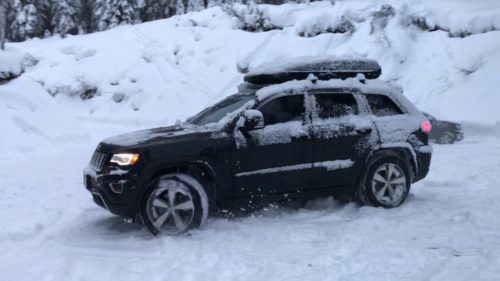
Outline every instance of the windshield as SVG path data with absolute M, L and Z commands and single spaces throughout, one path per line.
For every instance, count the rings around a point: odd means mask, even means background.
M 232 112 L 240 108 L 249 101 L 255 98 L 253 95 L 235 95 L 227 98 L 216 104 L 215 105 L 204 110 L 189 120 L 188 119 L 188 123 L 195 125 L 202 126 L 211 123 L 216 123 L 220 121 L 223 117 Z
M 436 119 L 431 115 L 425 112 L 423 112 L 424 116 L 430 120 L 431 121 L 435 121 Z

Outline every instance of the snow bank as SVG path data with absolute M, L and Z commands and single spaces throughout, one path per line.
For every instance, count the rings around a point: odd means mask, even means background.
M 77 119 L 72 117 L 70 113 L 60 107 L 46 91 L 41 85 L 30 80 L 19 78 L 5 85 L 0 87 L 0 118 L 1 122 L 0 131 L 0 147 L 5 151 L 30 149 L 42 145 L 49 143 L 57 145 L 61 142 L 77 142 L 81 140 L 88 140 L 87 128 Z
M 9 80 L 20 75 L 24 70 L 27 66 L 32 65 L 35 63 L 31 56 L 14 51 L 9 50 L 9 51 L 0 50 L 0 83 L 3 80 Z
M 7 45 L 34 56 L 40 63 L 26 71 L 23 77 L 39 82 L 60 105 L 69 109 L 70 115 L 98 121 L 111 127 L 124 126 L 129 130 L 172 124 L 178 119 L 182 120 L 214 102 L 236 92 L 243 78 L 243 72 L 271 61 L 289 61 L 300 57 L 341 56 L 359 57 L 377 60 L 382 67 L 381 79 L 401 85 L 406 96 L 420 108 L 440 118 L 490 125 L 500 122 L 500 113 L 497 109 L 500 97 L 493 89 L 500 89 L 500 32 L 498 28 L 500 1 L 481 2 L 440 0 L 436 1 L 360 1 L 317 2 L 308 4 L 260 5 L 256 13 L 277 28 L 267 32 L 245 32 L 234 17 L 217 8 L 133 26 L 121 26 L 108 31 L 82 36 L 69 36 L 65 39 L 51 38 Z M 348 21 L 353 27 L 347 31 L 329 32 L 329 28 Z

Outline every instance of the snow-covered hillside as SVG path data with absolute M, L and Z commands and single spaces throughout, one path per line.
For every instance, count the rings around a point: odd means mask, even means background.
M 0 54 L 0 68 L 8 61 L 8 71 L 24 72 L 20 77 L 0 87 L 0 280 L 371 280 L 498 280 L 500 274 L 499 199 L 498 178 L 500 171 L 500 110 L 500 2 L 493 0 L 476 1 L 458 0 L 339 0 L 333 5 L 329 2 L 258 6 L 265 19 L 260 25 L 268 32 L 247 32 L 240 30 L 256 20 L 249 15 L 242 23 L 217 7 L 200 12 L 133 26 L 123 26 L 100 33 L 6 44 L 10 55 Z M 269 61 L 321 55 L 353 55 L 379 60 L 383 70 L 382 79 L 400 84 L 408 97 L 421 108 L 441 118 L 465 122 L 465 141 L 453 146 L 436 146 L 429 176 L 412 187 L 409 199 L 401 208 L 388 210 L 341 203 L 329 199 L 319 200 L 300 210 L 274 208 L 233 220 L 211 217 L 205 227 L 185 237 L 153 237 L 135 225 L 128 225 L 95 205 L 82 185 L 82 171 L 99 141 L 117 133 L 173 123 L 234 92 L 243 78 L 239 70 L 251 69 Z M 244 6 L 236 6 L 232 14 L 248 12 Z M 31 63 L 20 66 L 24 54 L 29 54 Z
M 383 68 L 383 79 L 393 81 L 403 86 L 408 97 L 423 109 L 435 113 L 437 117 L 488 124 L 500 122 L 500 113 L 496 108 L 500 102 L 500 98 L 495 89 L 500 88 L 500 30 L 500 2 L 496 1 L 440 1 L 337 1 L 334 6 L 328 2 L 274 6 L 266 5 L 260 7 L 269 25 L 280 28 L 272 31 L 251 33 L 238 29 L 240 23 L 219 8 L 139 25 L 119 27 L 109 31 L 63 39 L 54 38 L 7 45 L 20 51 L 29 53 L 40 62 L 23 76 L 38 82 L 63 106 L 80 115 L 114 119 L 118 114 L 121 118 L 159 124 L 170 123 L 182 119 L 214 101 L 234 92 L 242 77 L 236 68 L 251 68 L 265 62 L 303 56 L 340 55 L 357 55 L 378 60 Z M 342 33 L 327 33 L 345 22 L 349 23 Z M 79 96 L 90 99 L 82 101 Z

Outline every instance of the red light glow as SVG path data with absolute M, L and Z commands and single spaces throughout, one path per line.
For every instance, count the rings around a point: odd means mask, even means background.
M 422 122 L 421 127 L 423 132 L 426 133 L 430 133 L 432 129 L 432 125 L 430 121 L 428 120 L 426 120 Z

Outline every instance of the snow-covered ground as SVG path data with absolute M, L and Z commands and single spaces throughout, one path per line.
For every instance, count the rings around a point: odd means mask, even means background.
M 381 1 L 349 0 L 323 3 L 262 6 L 272 23 L 283 29 L 250 34 L 237 29 L 234 20 L 217 8 L 183 16 L 134 26 L 123 26 L 105 32 L 63 39 L 51 38 L 7 45 L 8 51 L 16 53 L 16 58 L 4 56 L 3 61 L 19 61 L 23 52 L 31 55 L 38 64 L 27 64 L 21 77 L 0 87 L 0 280 L 348 280 L 500 280 L 500 213 L 498 179 L 500 172 L 500 78 L 500 1 L 437 0 L 433 1 Z M 420 107 L 441 118 L 464 121 L 466 140 L 456 145 L 436 146 L 429 176 L 414 186 L 407 202 L 400 208 L 389 210 L 339 203 L 329 199 L 319 200 L 300 210 L 274 208 L 234 220 L 211 218 L 205 227 L 186 237 L 153 237 L 135 225 L 128 225 L 95 205 L 82 185 L 82 171 L 97 143 L 107 137 L 129 131 L 173 123 L 234 92 L 242 77 L 237 68 L 253 68 L 267 61 L 318 55 L 356 55 L 378 60 L 383 68 L 383 79 L 403 85 L 406 96 Z M 308 38 L 300 36 L 328 29 L 346 19 L 352 22 L 355 30 L 345 33 L 327 33 Z M 395 8 L 395 14 L 386 18 L 372 16 L 387 2 Z M 415 22 L 431 30 L 422 30 Z
M 500 146 L 498 138 L 469 136 L 462 144 L 435 146 L 431 171 L 426 179 L 414 185 L 407 202 L 399 208 L 389 210 L 380 208 L 361 207 L 356 204 L 341 204 L 330 199 L 314 201 L 305 209 L 295 210 L 281 208 L 258 212 L 252 216 L 235 219 L 211 218 L 203 229 L 192 231 L 188 237 L 154 237 L 136 225 L 128 225 L 94 204 L 82 184 L 82 167 L 85 166 L 94 147 L 92 141 L 77 141 L 56 146 L 24 152 L 4 151 L 0 163 L 0 184 L 2 192 L 0 199 L 0 280 L 201 280 L 474 280 L 498 280 L 500 273 L 500 216 L 498 178 L 500 174 Z

